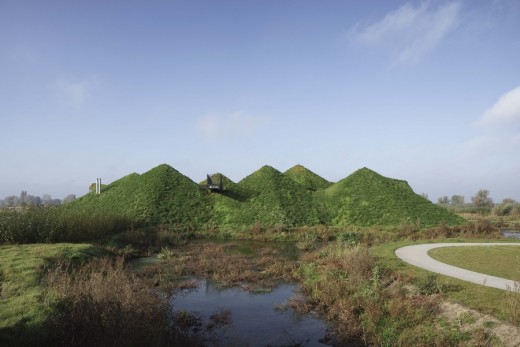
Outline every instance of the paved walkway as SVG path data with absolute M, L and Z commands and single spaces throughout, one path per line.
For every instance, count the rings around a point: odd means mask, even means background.
M 436 273 L 495 288 L 506 290 L 515 288 L 515 282 L 511 280 L 501 278 L 480 273 L 467 270 L 443 263 L 432 258 L 426 253 L 433 248 L 448 247 L 486 246 L 520 246 L 520 243 L 434 243 L 432 244 L 425 244 L 413 245 L 400 248 L 395 251 L 396 256 L 406 262 L 413 265 Z M 511 266 L 516 266 L 519 264 L 511 264 Z

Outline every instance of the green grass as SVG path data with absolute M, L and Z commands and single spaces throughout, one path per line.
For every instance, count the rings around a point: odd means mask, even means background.
M 45 319 L 49 311 L 48 306 L 43 300 L 43 288 L 41 281 L 45 265 L 59 257 L 81 261 L 99 254 L 98 250 L 89 244 L 32 244 L 30 245 L 20 245 L 0 246 L 0 279 L 1 283 L 0 302 L 0 345 L 33 344 L 32 338 L 37 339 L 39 334 L 34 332 Z M 20 335 L 22 340 L 17 340 Z
M 253 224 L 257 222 L 262 225 L 269 226 L 281 225 L 287 227 L 293 227 L 305 225 L 315 225 L 320 223 L 318 212 L 314 205 L 314 201 L 311 193 L 294 181 L 277 170 L 269 166 L 265 166 L 243 179 L 237 184 L 243 191 L 247 192 L 248 198 L 242 207 L 240 213 L 241 223 L 246 223 Z
M 162 164 L 141 175 L 131 174 L 120 179 L 108 185 L 102 193 L 98 195 L 90 193 L 68 205 L 70 209 L 80 209 L 85 208 L 99 210 L 107 210 L 128 216 L 136 222 L 158 224 L 166 224 L 183 228 L 197 228 L 206 223 L 209 217 L 209 206 L 201 189 L 197 184 L 168 165 Z
M 473 271 L 512 280 L 520 280 L 520 268 L 515 264 L 520 264 L 520 247 L 498 246 L 483 247 L 477 246 L 472 247 L 453 247 L 439 248 L 429 251 L 429 255 L 436 260 L 462 268 Z
M 333 184 L 301 165 L 296 165 L 284 172 L 284 176 L 285 175 L 301 185 L 310 191 L 316 191 L 320 189 L 325 189 Z
M 416 194 L 405 181 L 387 178 L 365 168 L 359 170 L 334 185 L 299 164 L 283 173 L 269 166 L 264 166 L 236 184 L 223 175 L 224 191 L 220 194 L 210 193 L 204 189 L 204 183 L 198 184 L 164 163 L 143 174 L 130 174 L 108 185 L 100 195 L 89 193 L 64 208 L 71 210 L 108 211 L 131 218 L 134 222 L 146 224 L 165 224 L 178 230 L 211 230 L 216 228 L 246 230 L 258 227 L 283 229 L 315 225 L 368 227 L 377 226 L 397 226 L 406 224 L 421 227 L 444 224 L 449 225 L 464 224 L 463 219 Z M 215 182 L 220 182 L 220 174 L 215 174 L 211 176 Z
M 321 196 L 327 203 L 332 215 L 332 225 L 349 225 L 366 226 L 411 224 L 421 226 L 431 226 L 443 224 L 452 225 L 464 224 L 464 220 L 443 208 L 435 205 L 428 200 L 414 193 L 406 181 L 388 178 L 366 168 L 362 168 L 344 179 L 326 189 Z
M 506 299 L 509 293 L 505 291 L 476 284 L 456 279 L 438 274 L 437 279 L 447 290 L 443 293 L 448 299 L 481 312 L 486 313 L 507 321 L 512 321 L 510 314 L 510 308 Z M 385 267 L 394 271 L 398 271 L 402 276 L 415 278 L 417 283 L 425 280 L 430 272 L 408 264 L 397 258 L 394 253 L 396 249 L 409 245 L 424 243 L 431 243 L 431 240 L 417 240 L 415 241 L 403 241 L 381 244 L 372 248 L 371 249 Z M 475 239 L 437 239 L 434 243 L 449 242 L 502 242 L 505 240 Z

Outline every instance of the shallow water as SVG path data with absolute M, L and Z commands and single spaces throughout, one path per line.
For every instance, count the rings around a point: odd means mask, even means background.
M 252 294 L 239 288 L 231 288 L 220 290 L 209 281 L 202 279 L 197 279 L 199 289 L 177 293 L 171 300 L 174 312 L 187 311 L 201 317 L 203 327 L 208 325 L 211 315 L 220 310 L 229 310 L 232 323 L 229 327 L 209 331 L 202 328 L 200 332 L 205 331 L 206 339 L 214 338 L 217 345 L 254 346 L 327 346 L 323 341 L 327 334 L 327 326 L 324 321 L 308 316 L 301 316 L 290 310 L 282 311 L 275 309 L 276 305 L 282 304 L 295 294 L 296 286 L 292 284 L 282 284 L 269 293 Z
M 512 238 L 520 239 L 520 230 L 502 230 L 502 233 L 505 237 Z

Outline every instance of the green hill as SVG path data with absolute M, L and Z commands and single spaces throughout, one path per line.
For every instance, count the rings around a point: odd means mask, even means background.
M 341 226 L 350 225 L 366 226 L 383 225 L 399 225 L 403 223 L 413 223 L 423 226 L 432 226 L 444 223 L 451 225 L 464 223 L 464 220 L 441 207 L 435 205 L 413 191 L 406 181 L 388 178 L 381 175 L 367 168 L 362 168 L 344 179 L 326 189 L 323 194 L 329 210 L 332 224 Z
M 263 166 L 262 168 L 240 181 L 237 185 L 240 190 L 247 196 L 247 200 L 243 203 L 237 223 L 249 225 L 257 222 L 265 226 L 283 225 L 288 227 L 319 224 L 320 220 L 317 210 L 314 205 L 314 201 L 313 197 L 305 188 L 294 181 L 277 170 L 269 166 Z
M 107 209 L 130 216 L 134 220 L 139 222 L 160 223 L 183 227 L 198 227 L 207 221 L 209 217 L 208 204 L 203 193 L 197 184 L 168 165 L 162 164 L 141 175 L 133 174 L 124 177 L 108 185 L 104 191 L 100 194 L 89 193 L 71 204 L 71 208 Z
M 125 215 L 137 222 L 168 225 L 182 229 L 202 228 L 206 223 L 217 227 L 234 228 L 248 228 L 258 223 L 264 227 L 275 226 L 294 227 L 321 224 L 343 226 L 399 225 L 403 223 L 413 223 L 423 226 L 431 226 L 445 223 L 450 225 L 464 223 L 462 219 L 413 192 L 407 182 L 384 177 L 364 167 L 334 185 L 298 164 L 284 173 L 266 165 L 237 183 L 220 174 L 211 175 L 213 182 L 223 181 L 223 192 L 211 193 L 205 189 L 206 180 L 198 184 L 164 163 L 141 175 L 134 173 L 126 176 L 106 186 L 100 195 L 91 192 L 63 208 L 70 209 L 108 211 Z
M 333 184 L 301 165 L 296 165 L 284 172 L 284 176 L 285 175 L 301 185 L 310 191 L 315 191 L 326 188 Z
M 219 193 L 210 193 L 206 191 L 207 199 L 210 205 L 211 213 L 211 221 L 218 226 L 223 227 L 237 227 L 241 225 L 243 202 L 247 201 L 247 195 L 236 183 L 221 173 L 215 173 L 210 176 L 213 182 L 218 184 L 222 178 L 223 191 Z M 207 186 L 207 181 L 203 180 L 199 184 L 200 187 L 205 190 Z

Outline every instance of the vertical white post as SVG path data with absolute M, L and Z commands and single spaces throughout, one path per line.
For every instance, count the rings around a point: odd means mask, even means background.
M 101 192 L 101 178 L 97 178 L 96 181 L 96 194 L 100 194 Z

